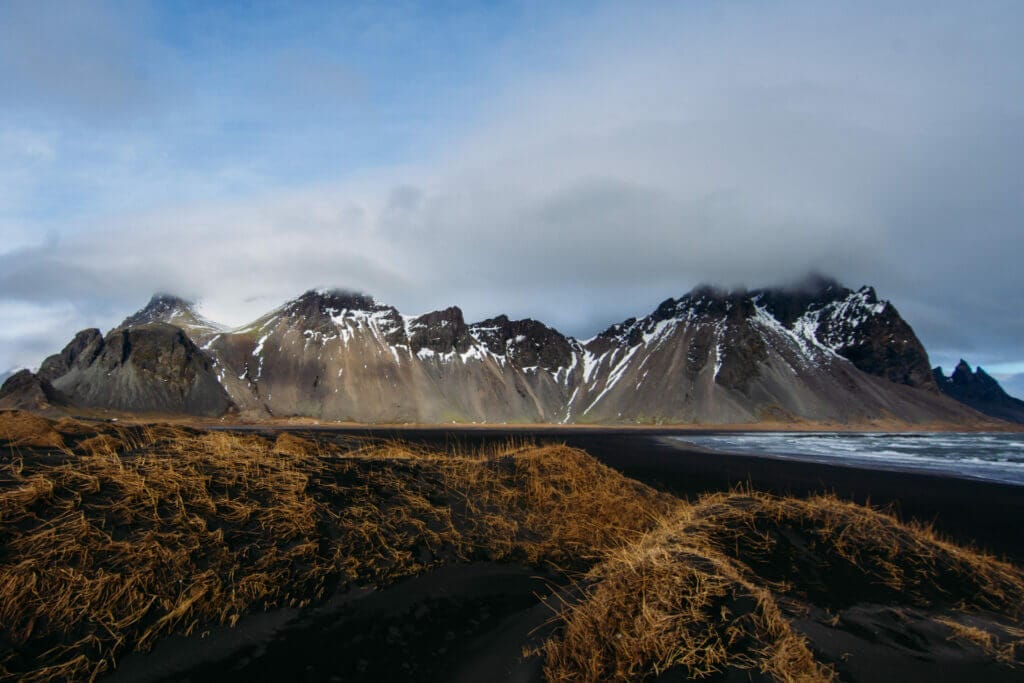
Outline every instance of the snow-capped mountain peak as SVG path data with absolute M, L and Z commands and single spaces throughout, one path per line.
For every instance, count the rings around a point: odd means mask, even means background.
M 937 392 L 924 348 L 893 306 L 868 286 L 854 291 L 820 276 L 791 287 L 753 290 L 698 287 L 678 298 L 665 299 L 647 315 L 618 323 L 581 342 L 539 321 L 499 315 L 470 325 L 456 306 L 411 317 L 362 293 L 339 290 L 309 290 L 247 325 L 229 330 L 203 319 L 188 301 L 162 294 L 124 322 L 125 328 L 165 322 L 184 331 L 197 347 L 175 342 L 186 355 L 198 353 L 209 359 L 209 374 L 241 412 L 256 415 L 302 415 L 328 419 L 399 422 L 752 422 L 765 419 L 861 420 L 890 418 L 938 419 L 955 413 Z M 47 379 L 69 386 L 62 378 L 73 365 L 82 377 L 107 377 L 101 371 L 84 373 L 95 362 L 99 331 L 83 333 L 47 366 Z M 91 386 L 82 399 L 99 401 L 104 387 Z M 201 372 L 202 363 L 193 363 L 190 371 Z
M 182 328 L 198 341 L 213 334 L 225 332 L 228 328 L 207 319 L 198 312 L 195 303 L 172 294 L 158 293 L 153 295 L 145 307 L 124 319 L 115 329 L 124 329 L 154 323 L 166 323 Z

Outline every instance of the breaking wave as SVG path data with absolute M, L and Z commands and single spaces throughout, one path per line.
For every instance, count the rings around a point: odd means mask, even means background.
M 1024 485 L 1024 435 L 996 433 L 855 433 L 741 433 L 674 437 L 680 440 L 703 448 L 737 453 L 754 454 L 871 468 L 923 471 Z

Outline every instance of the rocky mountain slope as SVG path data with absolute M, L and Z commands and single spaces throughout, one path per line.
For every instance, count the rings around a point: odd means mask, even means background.
M 46 380 L 26 369 L 11 374 L 5 379 L 0 390 L 0 409 L 7 410 L 27 410 L 47 414 L 66 404 L 65 398 Z
M 987 415 L 1012 422 L 1024 423 L 1024 402 L 1007 394 L 996 380 L 985 372 L 980 366 L 973 371 L 968 363 L 961 359 L 951 375 L 946 377 L 941 367 L 934 368 L 933 373 L 938 386 L 943 393 Z
M 63 352 L 46 360 L 38 375 L 74 405 L 211 414 L 233 409 L 252 417 L 303 415 L 321 419 L 385 422 L 741 423 L 774 420 L 946 422 L 973 423 L 981 416 L 940 393 L 923 346 L 895 308 L 867 287 L 853 292 L 828 279 L 816 278 L 791 288 L 727 291 L 702 286 L 680 298 L 666 300 L 647 316 L 626 320 L 585 341 L 571 338 L 540 322 L 499 317 L 468 324 L 457 306 L 412 317 L 362 294 L 311 290 L 240 329 L 227 329 L 202 318 L 187 301 L 160 295 L 103 339 L 96 330 L 81 332 Z M 148 351 L 138 355 L 136 337 Z
M 130 328 L 150 323 L 165 323 L 183 329 L 191 339 L 200 342 L 207 340 L 210 336 L 227 330 L 227 328 L 208 320 L 196 312 L 193 303 L 170 294 L 155 294 L 144 308 L 129 316 L 119 325 L 118 329 Z
M 113 330 L 104 337 L 98 329 L 83 330 L 59 353 L 45 359 L 36 375 L 24 370 L 7 380 L 0 390 L 0 407 L 40 408 L 58 405 L 149 413 L 179 413 L 219 417 L 235 406 L 213 371 L 211 359 L 199 349 L 183 329 L 166 323 L 138 320 L 139 324 Z

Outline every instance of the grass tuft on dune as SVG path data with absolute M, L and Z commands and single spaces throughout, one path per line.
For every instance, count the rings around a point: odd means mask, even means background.
M 819 661 L 804 638 L 789 623 L 812 605 L 835 610 L 854 604 L 888 604 L 928 609 L 936 621 L 950 628 L 950 637 L 972 642 L 1000 663 L 1021 664 L 1020 620 L 1024 606 L 1024 573 L 1008 563 L 947 541 L 925 526 L 902 523 L 886 512 L 820 495 L 806 499 L 779 497 L 743 489 L 706 496 L 667 519 L 641 541 L 616 550 L 588 573 L 589 590 L 562 613 L 563 632 L 544 646 L 547 679 L 553 681 L 630 681 L 673 670 L 697 678 L 739 669 L 777 681 L 832 681 L 838 676 L 832 663 Z M 998 618 L 984 622 L 987 630 L 963 623 L 981 612 Z
M 675 670 L 695 679 L 734 669 L 761 672 L 779 681 L 831 681 L 835 672 L 816 661 L 806 641 L 793 631 L 770 592 L 750 581 L 732 561 L 708 548 L 691 545 L 664 532 L 651 535 L 641 543 L 615 551 L 589 574 L 592 584 L 584 598 L 568 607 L 561 615 L 565 629 L 543 647 L 546 657 L 545 675 L 548 681 L 633 681 Z
M 1018 568 L 985 554 L 948 541 L 929 527 L 899 521 L 890 513 L 823 495 L 806 498 L 782 498 L 744 489 L 733 493 L 704 496 L 693 509 L 692 521 L 680 531 L 688 537 L 700 537 L 709 546 L 742 563 L 775 591 L 793 595 L 834 609 L 856 602 L 894 602 L 925 608 L 950 603 L 950 596 L 966 596 L 964 604 L 974 609 L 995 611 L 1015 620 L 1024 614 L 1024 577 Z

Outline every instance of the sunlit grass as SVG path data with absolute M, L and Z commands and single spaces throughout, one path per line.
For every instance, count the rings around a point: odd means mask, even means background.
M 344 584 L 384 585 L 442 564 L 480 559 L 550 565 L 565 571 L 584 568 L 605 550 L 639 537 L 673 501 L 598 464 L 582 452 L 564 447 L 510 443 L 485 450 L 438 452 L 409 444 L 369 441 L 351 450 L 285 433 L 275 438 L 161 426 L 119 428 L 107 425 L 91 431 L 68 425 L 67 446 L 42 450 L 12 444 L 0 468 L 0 627 L 15 645 L 35 644 L 30 656 L 7 654 L 0 673 L 26 681 L 92 677 L 110 668 L 120 653 L 147 647 L 168 633 L 190 634 L 206 622 L 233 624 L 250 610 L 306 605 Z M 34 424 L 44 434 L 56 426 L 44 420 Z
M 1020 661 L 1024 578 L 1016 567 L 943 538 L 928 527 L 900 522 L 891 514 L 829 497 L 783 498 L 743 489 L 684 502 L 624 477 L 577 449 L 515 440 L 480 449 L 453 447 L 439 450 L 402 442 L 309 435 L 217 432 L 162 425 L 124 427 L 42 419 L 21 413 L 0 413 L 0 642 L 0 679 L 35 681 L 91 679 L 113 668 L 119 657 L 171 634 L 192 634 L 213 623 L 232 625 L 252 611 L 313 604 L 346 586 L 384 586 L 447 564 L 485 560 L 545 567 L 577 588 L 552 603 L 557 630 L 540 648 L 550 681 L 635 680 L 676 668 L 695 678 L 734 669 L 763 672 L 778 681 L 830 681 L 836 676 L 791 624 L 793 604 L 812 604 L 834 610 L 859 601 L 945 609 L 938 619 L 956 640 L 969 643 L 997 661 L 1015 666 Z M 978 612 L 1001 615 L 999 632 L 978 628 L 968 617 Z

